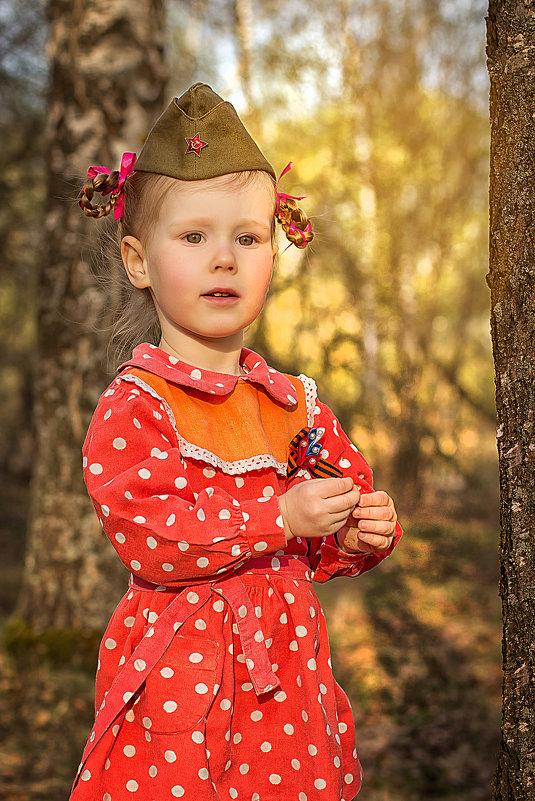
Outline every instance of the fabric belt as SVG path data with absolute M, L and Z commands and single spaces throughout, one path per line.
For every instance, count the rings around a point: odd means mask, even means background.
M 82 757 L 75 784 L 90 753 L 163 655 L 182 625 L 205 605 L 215 593 L 227 602 L 233 613 L 248 672 L 255 691 L 258 697 L 281 687 L 270 662 L 263 634 L 241 576 L 250 574 L 278 575 L 293 579 L 311 581 L 309 561 L 305 557 L 283 555 L 279 557 L 259 557 L 252 559 L 228 575 L 205 583 L 193 585 L 157 585 L 131 574 L 129 585 L 133 590 L 172 593 L 176 596 L 149 628 L 112 684 L 96 716 L 94 727 Z

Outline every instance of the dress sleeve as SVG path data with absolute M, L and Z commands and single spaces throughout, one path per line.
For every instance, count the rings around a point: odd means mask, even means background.
M 359 450 L 349 439 L 331 410 L 325 405 L 317 400 L 314 416 L 315 421 L 314 425 L 325 429 L 321 456 L 341 469 L 345 476 L 351 476 L 355 484 L 360 487 L 362 495 L 373 491 L 373 481 L 372 470 Z M 340 549 L 335 536 L 313 539 L 309 540 L 309 558 L 313 571 L 313 580 L 322 583 L 336 576 L 355 576 L 365 572 L 376 566 L 390 554 L 402 535 L 401 527 L 397 523 L 393 543 L 388 549 L 367 554 L 361 553 L 349 554 Z
M 286 546 L 283 523 L 276 495 L 260 505 L 257 500 L 240 502 L 217 486 L 205 488 L 195 495 L 189 483 L 187 465 L 179 451 L 177 436 L 161 401 L 117 378 L 100 400 L 90 425 L 83 449 L 84 480 L 102 526 L 126 567 L 138 576 L 159 585 L 210 580 L 231 570 L 253 555 L 272 553 Z

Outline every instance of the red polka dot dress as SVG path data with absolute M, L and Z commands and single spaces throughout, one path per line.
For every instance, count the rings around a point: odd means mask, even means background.
M 331 411 L 317 400 L 313 380 L 280 375 L 249 349 L 241 352 L 245 375 L 238 377 L 193 368 L 151 345 L 142 344 L 99 400 L 82 450 L 87 487 L 104 530 L 130 573 L 130 587 L 115 611 L 101 643 L 96 682 L 96 719 L 73 786 L 71 801 L 169 801 L 180 798 L 191 801 L 351 801 L 360 789 L 362 773 L 356 750 L 353 718 L 349 702 L 333 677 L 324 616 L 310 581 L 324 582 L 338 575 L 355 576 L 377 565 L 389 552 L 349 555 L 339 549 L 334 537 L 286 541 L 277 497 L 288 489 L 287 456 L 290 439 L 305 425 L 320 433 L 322 458 L 339 467 L 366 491 L 371 491 L 371 471 L 360 453 L 348 440 Z M 304 465 L 291 481 L 304 481 L 311 477 Z

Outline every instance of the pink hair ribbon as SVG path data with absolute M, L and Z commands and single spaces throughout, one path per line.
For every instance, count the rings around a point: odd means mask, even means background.
M 135 153 L 125 152 L 122 156 L 118 185 L 114 190 L 108 187 L 102 191 L 102 195 L 106 195 L 110 193 L 117 199 L 114 208 L 114 219 L 118 220 L 122 218 L 124 209 L 124 196 L 123 187 L 127 177 L 132 173 L 137 157 Z M 111 174 L 113 171 L 106 167 L 101 166 L 99 167 L 90 167 L 87 172 L 87 178 L 91 179 L 102 173 Z
M 304 199 L 308 196 L 294 196 L 284 193 L 279 192 L 278 189 L 279 183 L 282 177 L 292 169 L 292 162 L 289 162 L 280 174 L 277 180 L 275 188 L 276 190 L 276 203 L 275 216 L 281 223 L 283 218 L 288 216 L 283 214 L 285 213 L 280 211 L 280 204 L 288 199 L 299 201 Z M 312 227 L 310 221 L 304 231 L 300 229 L 295 225 L 294 221 L 290 218 L 289 227 L 289 231 L 292 235 L 297 231 L 304 236 L 304 234 L 311 231 Z

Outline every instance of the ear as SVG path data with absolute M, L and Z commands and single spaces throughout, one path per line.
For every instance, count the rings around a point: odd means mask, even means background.
M 272 246 L 272 252 L 273 258 L 275 257 L 279 250 L 279 246 L 278 243 L 274 242 Z
M 130 235 L 123 238 L 121 242 L 121 255 L 124 267 L 128 277 L 133 286 L 140 289 L 150 287 L 150 280 L 145 259 L 144 249 L 140 240 Z

